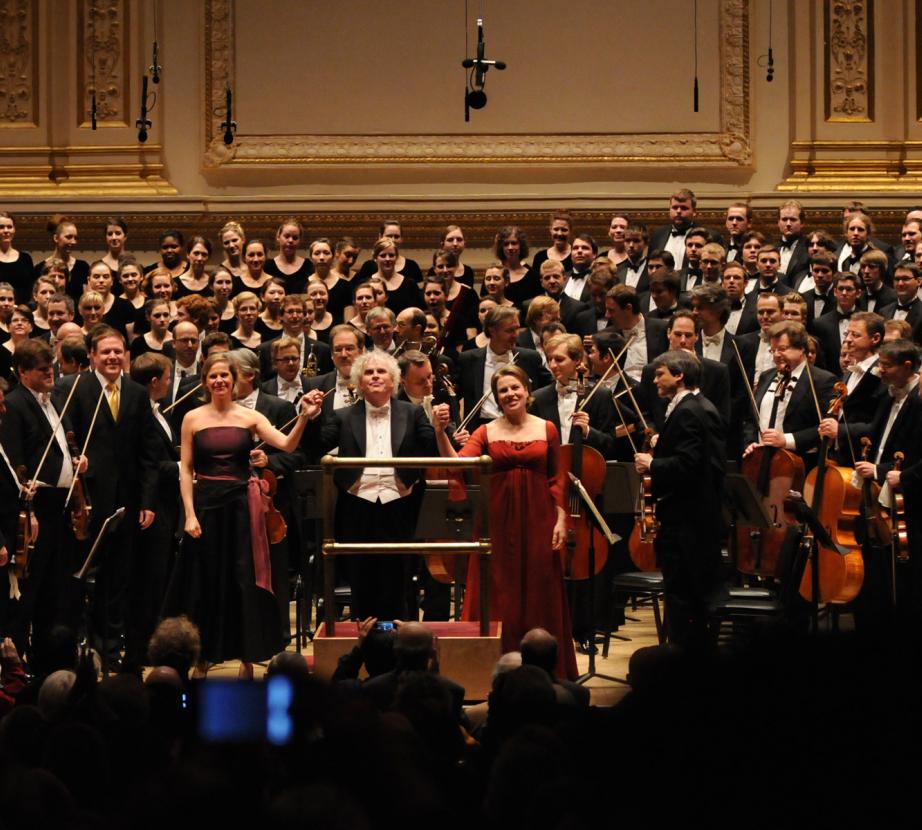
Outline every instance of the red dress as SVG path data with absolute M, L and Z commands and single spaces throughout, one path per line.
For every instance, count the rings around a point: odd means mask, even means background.
M 558 639 L 557 675 L 573 679 L 578 675 L 560 556 L 551 547 L 557 505 L 563 507 L 563 485 L 559 461 L 560 441 L 556 426 L 546 421 L 547 439 L 521 442 L 488 441 L 486 425 L 479 427 L 458 454 L 467 457 L 488 454 L 493 460 L 490 500 L 490 534 L 492 542 L 492 556 L 490 564 L 490 619 L 503 621 L 503 651 L 518 650 L 521 637 L 535 626 L 545 628 Z M 472 556 L 469 563 L 464 619 L 480 619 L 478 558 Z

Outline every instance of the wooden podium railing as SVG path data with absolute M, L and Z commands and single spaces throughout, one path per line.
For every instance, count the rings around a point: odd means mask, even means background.
M 492 550 L 489 529 L 490 479 L 492 463 L 491 457 L 460 458 L 405 457 L 389 458 L 340 457 L 325 455 L 321 460 L 323 475 L 323 537 L 322 552 L 325 560 L 340 555 L 414 553 L 419 554 L 438 553 L 452 555 L 477 554 L 480 572 L 480 636 L 489 636 L 489 560 Z M 436 465 L 441 468 L 480 469 L 480 537 L 469 542 L 336 542 L 334 535 L 334 473 L 337 468 L 398 467 L 426 468 Z M 335 570 L 332 563 L 324 561 L 324 617 L 327 637 L 335 634 Z

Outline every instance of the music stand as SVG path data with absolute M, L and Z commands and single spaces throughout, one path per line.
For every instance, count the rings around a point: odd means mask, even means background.
M 474 529 L 474 516 L 479 512 L 481 492 L 479 485 L 465 484 L 466 499 L 460 500 L 449 499 L 450 490 L 447 483 L 437 483 L 429 482 L 426 487 L 418 515 L 414 538 L 421 541 L 431 541 L 438 540 L 463 541 L 473 537 Z M 454 606 L 454 619 L 459 620 L 461 616 L 463 572 L 462 557 L 453 556 L 454 583 L 452 591 Z
M 634 467 L 634 462 L 616 462 L 606 462 L 607 472 L 602 497 L 602 512 L 606 514 L 635 514 L 640 493 L 640 479 Z
M 118 527 L 126 511 L 126 507 L 120 507 L 111 515 L 104 520 L 82 566 L 72 576 L 79 581 L 84 581 L 87 573 L 94 560 L 98 549 L 104 536 Z M 105 579 L 106 595 L 102 598 L 103 604 L 103 621 L 101 667 L 104 676 L 108 676 L 108 589 L 109 581 Z M 89 603 L 84 601 L 84 623 L 88 641 L 92 642 L 91 634 L 92 626 L 89 611 Z
M 763 530 L 773 526 L 762 500 L 752 483 L 741 473 L 729 473 L 724 478 L 723 507 L 724 517 L 730 529 L 728 537 L 728 549 L 731 560 L 735 563 L 737 558 L 735 529 L 739 526 L 753 527 Z
M 302 532 L 302 549 L 299 561 L 302 590 L 299 600 L 301 623 L 298 628 L 297 637 L 297 644 L 299 651 L 302 647 L 302 637 L 312 639 L 314 633 L 310 627 L 312 610 L 315 598 L 318 604 L 317 619 L 319 619 L 319 608 L 320 594 L 315 591 L 317 570 L 321 565 L 322 558 L 319 554 L 322 544 L 323 490 L 323 475 L 321 467 L 311 467 L 294 471 L 292 478 L 294 490 L 300 504 L 300 515 L 303 520 L 311 523 L 313 530 L 313 562 L 307 552 L 307 534 Z

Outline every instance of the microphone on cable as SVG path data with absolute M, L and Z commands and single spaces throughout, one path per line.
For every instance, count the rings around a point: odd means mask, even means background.
M 223 140 L 224 144 L 230 146 L 234 140 L 234 136 L 237 126 L 237 122 L 232 119 L 232 92 L 229 85 L 226 90 L 226 120 L 221 122 L 220 126 L 224 129 Z
M 159 47 L 158 43 L 155 39 L 153 42 L 152 57 L 152 64 L 150 68 L 151 79 L 154 84 L 159 84 L 160 80 L 160 74 L 162 70 L 162 66 L 158 64 L 159 52 Z
M 135 122 L 138 129 L 138 142 L 145 143 L 148 138 L 148 129 L 152 126 L 152 122 L 147 118 L 148 112 L 147 102 L 148 100 L 148 76 L 145 74 L 142 78 L 141 109 L 140 118 Z
M 693 109 L 695 113 L 699 113 L 699 87 L 697 75 L 694 79 L 693 98 Z
M 486 106 L 487 98 L 484 88 L 487 72 L 490 67 L 494 67 L 498 70 L 503 70 L 507 67 L 505 62 L 497 60 L 486 60 L 485 55 L 485 43 L 482 18 L 477 18 L 477 24 L 478 36 L 476 58 L 465 58 L 462 62 L 462 66 L 467 69 L 473 69 L 471 85 L 466 87 L 465 100 L 465 120 L 469 121 L 469 109 L 481 109 Z
M 771 47 L 768 48 L 767 62 L 766 82 L 773 82 L 774 72 L 774 68 L 773 51 Z
M 97 130 L 97 97 L 95 88 L 92 93 L 91 100 L 91 128 L 93 131 Z

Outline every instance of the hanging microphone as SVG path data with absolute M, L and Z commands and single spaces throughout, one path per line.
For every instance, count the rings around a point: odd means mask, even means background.
M 773 51 L 771 47 L 768 48 L 767 67 L 767 71 L 766 78 L 767 82 L 772 82 L 774 75 L 774 68 Z
M 159 84 L 160 80 L 160 74 L 163 68 L 158 63 L 159 51 L 158 42 L 155 40 L 153 44 L 152 64 L 150 68 L 151 75 L 151 79 L 154 84 Z
M 699 88 L 697 75 L 694 80 L 693 95 L 693 104 L 694 112 L 697 113 L 699 112 Z
M 97 97 L 95 88 L 92 93 L 91 100 L 91 130 L 97 130 Z
M 148 98 L 148 77 L 145 73 L 142 78 L 141 108 L 140 117 L 136 122 L 136 126 L 138 129 L 138 142 L 145 143 L 148 138 L 148 129 L 152 126 L 152 122 L 147 118 L 148 112 L 147 102 Z
M 477 18 L 477 24 L 478 36 L 476 58 L 465 58 L 462 62 L 463 67 L 469 69 L 473 68 L 473 88 L 466 89 L 465 102 L 465 118 L 469 121 L 469 109 L 481 109 L 487 104 L 487 97 L 483 89 L 485 83 L 487 70 L 491 67 L 501 70 L 506 69 L 506 63 L 502 61 L 485 59 L 485 43 L 482 18 Z
M 226 120 L 221 123 L 221 127 L 224 128 L 223 142 L 228 146 L 232 144 L 234 140 L 234 135 L 237 125 L 236 121 L 232 120 L 232 92 L 229 86 L 226 90 Z

